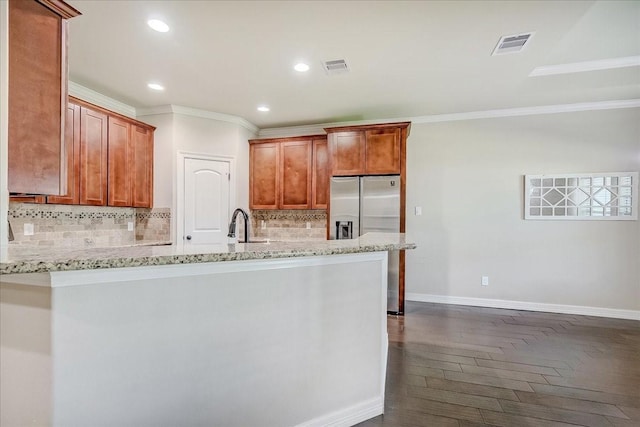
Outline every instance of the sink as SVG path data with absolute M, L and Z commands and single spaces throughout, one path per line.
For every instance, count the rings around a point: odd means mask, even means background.
M 242 243 L 257 244 L 268 244 L 272 241 L 268 240 L 249 240 L 248 242 L 240 241 L 238 241 L 238 243 Z

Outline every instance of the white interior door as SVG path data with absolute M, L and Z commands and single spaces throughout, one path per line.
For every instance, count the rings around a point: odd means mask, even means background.
M 230 189 L 230 163 L 225 161 L 200 159 L 184 157 L 184 240 L 185 244 L 221 244 L 227 242 L 227 238 L 229 219 Z

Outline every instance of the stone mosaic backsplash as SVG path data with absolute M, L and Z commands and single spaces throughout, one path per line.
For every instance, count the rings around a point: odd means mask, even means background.
M 251 210 L 251 234 L 254 239 L 263 240 L 267 239 L 277 241 L 316 240 L 326 240 L 326 227 L 327 215 L 325 210 Z
M 171 208 L 144 209 L 113 207 L 18 203 L 10 203 L 8 214 L 15 240 L 10 245 L 62 248 L 116 247 L 151 242 L 164 242 L 170 240 Z M 325 210 L 252 210 L 251 215 L 251 238 L 258 240 L 289 241 L 312 240 L 325 240 L 327 215 Z M 238 220 L 237 236 L 242 237 L 244 226 L 243 220 Z M 33 235 L 24 235 L 25 224 L 33 224 Z M 133 230 L 129 230 L 129 223 L 133 223 Z
M 159 241 L 169 240 L 170 209 L 143 209 L 97 206 L 59 205 L 49 204 L 9 203 L 8 218 L 12 228 L 14 239 L 10 244 L 24 246 L 84 248 L 91 247 L 102 247 L 125 246 L 152 240 Z M 33 235 L 25 235 L 25 231 L 32 227 Z
M 138 208 L 136 212 L 135 237 L 137 242 L 154 241 L 170 241 L 171 212 L 170 208 L 154 208 L 150 209 L 142 208 Z

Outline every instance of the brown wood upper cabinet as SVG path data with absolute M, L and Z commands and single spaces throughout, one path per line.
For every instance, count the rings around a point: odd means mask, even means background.
M 312 209 L 327 209 L 329 194 L 329 183 L 330 177 L 329 162 L 328 145 L 326 137 L 321 137 L 323 138 L 313 140 L 313 155 L 312 178 Z
M 79 197 L 81 205 L 106 205 L 107 197 L 107 176 L 108 130 L 108 115 L 100 111 L 81 105 L 80 114 L 80 155 L 79 168 L 76 172 L 79 177 L 80 190 Z
M 351 126 L 334 128 L 327 128 L 331 166 L 331 176 L 372 175 L 401 174 L 401 168 L 402 148 L 406 139 L 409 122 L 377 125 Z
M 250 140 L 250 209 L 326 209 L 328 182 L 326 139 L 324 135 L 272 139 Z
M 153 183 L 154 149 L 153 128 L 136 124 L 132 124 L 131 131 L 132 159 L 131 177 L 132 181 L 132 197 L 133 207 L 142 207 L 149 208 L 153 207 Z
M 71 97 L 68 105 L 65 129 L 66 159 L 70 172 L 67 176 L 67 194 L 63 196 L 47 196 L 47 203 L 56 204 L 106 205 L 128 207 L 153 207 L 153 127 Z
M 68 166 L 64 143 L 65 137 L 64 123 L 67 113 L 67 56 L 66 52 L 67 20 L 81 13 L 60 0 L 9 0 L 8 5 L 9 78 L 8 95 L 8 188 L 10 193 L 45 194 L 61 195 L 66 193 Z

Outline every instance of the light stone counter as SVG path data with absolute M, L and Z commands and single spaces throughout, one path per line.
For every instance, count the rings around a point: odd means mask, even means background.
M 415 243 L 408 242 L 403 233 L 369 233 L 359 238 L 347 240 L 280 242 L 219 245 L 190 245 L 136 246 L 86 249 L 78 250 L 10 247 L 4 251 L 0 264 L 0 275 L 20 273 L 43 273 L 59 271 L 103 269 L 160 265 L 202 263 L 215 262 L 333 255 L 411 249 L 416 247 Z

